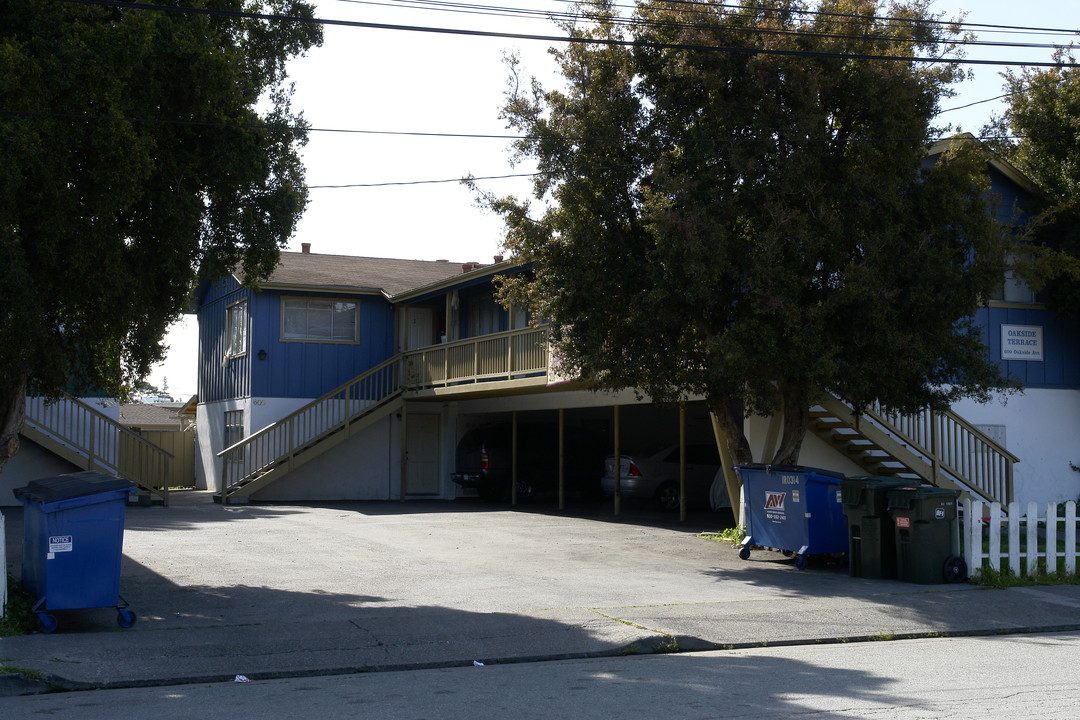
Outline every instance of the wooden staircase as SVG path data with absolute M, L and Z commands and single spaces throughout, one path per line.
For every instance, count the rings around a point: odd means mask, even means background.
M 1020 460 L 954 412 L 925 412 L 914 415 L 889 414 L 874 406 L 857 415 L 849 405 L 834 397 L 827 396 L 811 409 L 810 430 L 830 444 L 872 475 L 894 476 L 960 490 L 963 497 L 989 502 L 1010 503 L 1013 498 L 1013 465 Z
M 54 400 L 35 397 L 27 397 L 26 416 L 22 435 L 61 458 L 84 470 L 92 470 L 122 477 L 136 484 L 142 497 L 151 499 L 157 495 L 166 506 L 169 499 L 169 465 L 173 458 L 172 454 L 121 425 L 95 408 L 70 396 L 64 396 Z
M 223 488 L 214 498 L 220 503 L 241 502 L 298 467 L 320 456 L 371 424 L 402 407 L 404 393 L 436 388 L 465 393 L 495 387 L 498 380 L 513 383 L 545 383 L 548 364 L 547 327 L 539 327 L 492 334 L 411 350 L 397 355 L 221 452 Z
M 219 453 L 223 463 L 223 490 L 215 495 L 215 500 L 224 504 L 234 501 L 243 502 L 254 493 L 299 467 L 339 445 L 353 435 L 403 406 L 400 379 L 401 357 L 397 356 L 386 361 Z

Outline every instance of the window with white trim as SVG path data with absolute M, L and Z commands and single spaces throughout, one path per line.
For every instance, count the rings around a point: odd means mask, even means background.
M 1029 252 L 1018 257 L 1011 253 L 1007 259 L 1008 269 L 1006 270 L 1004 282 L 997 289 L 991 299 L 1000 302 L 1022 304 L 1033 304 L 1038 302 L 1036 294 L 1027 282 L 1020 275 L 1014 267 L 1018 261 L 1030 262 L 1031 258 Z
M 248 324 L 247 301 L 244 300 L 226 307 L 226 338 L 225 357 L 232 357 L 244 354 L 247 350 L 247 328 Z
M 282 321 L 281 338 L 285 341 L 356 343 L 359 341 L 358 332 L 358 306 L 356 302 L 336 299 L 315 299 L 288 297 L 282 299 Z

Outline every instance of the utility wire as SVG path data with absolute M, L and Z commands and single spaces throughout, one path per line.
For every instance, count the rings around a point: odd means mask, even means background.
M 392 0 L 381 2 L 370 0 L 338 0 L 347 3 L 420 10 L 438 11 L 466 14 L 507 16 L 534 19 L 545 18 L 567 20 L 581 19 L 580 15 L 573 11 L 558 12 L 499 6 L 431 0 Z M 1014 34 L 1034 34 L 1077 35 L 1078 29 L 1032 27 L 956 21 L 934 18 L 903 18 L 890 16 L 864 15 L 803 9 L 793 10 L 793 14 L 816 17 L 863 20 L 869 19 L 891 23 L 898 26 L 915 26 L 922 25 L 967 28 L 981 28 L 991 32 Z M 715 16 L 714 9 L 776 11 L 764 6 L 747 4 L 707 3 L 691 0 L 669 0 L 668 5 L 708 8 L 694 13 L 700 16 Z M 666 25 L 618 15 L 604 16 L 605 21 L 644 26 L 659 26 Z M 985 41 L 966 41 L 957 39 L 958 44 L 999 44 Z M 1055 47 L 1049 44 L 1016 44 L 1020 47 Z M 614 7 L 633 11 L 635 6 L 615 3 Z M 549 0 L 557 3 L 576 4 L 577 0 Z M 711 24 L 696 27 L 717 28 L 728 26 Z
M 62 0 L 71 3 L 137 10 L 150 10 L 171 13 L 237 18 L 388 30 L 537 41 L 607 46 L 734 53 L 740 54 L 830 58 L 852 60 L 868 60 L 914 62 L 933 64 L 1011 66 L 1032 67 L 1080 67 L 1080 63 L 1022 61 L 893 55 L 862 53 L 833 53 L 772 48 L 698 45 L 692 44 L 649 42 L 611 38 L 595 38 L 570 35 L 566 36 L 539 35 L 454 28 L 445 28 L 300 17 L 275 14 L 142 4 L 117 0 Z
M 225 128 L 247 130 L 302 131 L 309 133 L 327 133 L 432 138 L 467 139 L 532 140 L 552 137 L 548 135 L 461 133 L 416 131 L 328 128 L 308 127 L 293 125 L 254 123 L 233 123 L 217 121 L 201 121 L 120 117 L 113 115 L 100 115 L 53 112 L 8 110 L 0 108 L 0 115 L 9 115 L 44 118 L 115 122 L 128 122 L 138 124 L 153 124 L 198 127 Z M 623 140 L 615 137 L 577 136 L 559 136 L 562 140 L 572 142 L 610 142 Z M 1008 93 L 940 111 L 938 115 L 1011 96 L 1018 93 Z M 689 142 L 733 142 L 732 138 L 699 138 Z M 861 141 L 889 142 L 896 139 L 865 139 Z

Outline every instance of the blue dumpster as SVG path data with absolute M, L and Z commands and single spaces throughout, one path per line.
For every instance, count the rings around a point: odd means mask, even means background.
M 137 618 L 119 595 L 121 556 L 127 498 L 137 489 L 125 479 L 88 471 L 35 480 L 13 492 L 24 505 L 24 551 L 22 571 L 23 588 L 36 600 L 34 607 L 42 632 L 53 632 L 59 623 L 51 611 L 116 606 L 120 627 L 131 627 Z
M 816 555 L 842 555 L 848 551 L 848 535 L 847 520 L 843 511 L 841 484 L 845 475 L 833 471 L 801 466 L 780 466 L 755 464 L 735 467 L 743 483 L 743 498 L 746 508 L 746 534 L 739 546 L 742 559 L 749 559 L 752 547 L 777 549 L 789 556 L 795 555 L 797 568 L 805 569 L 806 557 Z

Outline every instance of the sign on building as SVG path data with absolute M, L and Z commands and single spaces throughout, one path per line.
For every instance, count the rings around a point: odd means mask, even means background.
M 1043 361 L 1043 326 L 1012 325 L 1002 325 L 1001 360 Z

